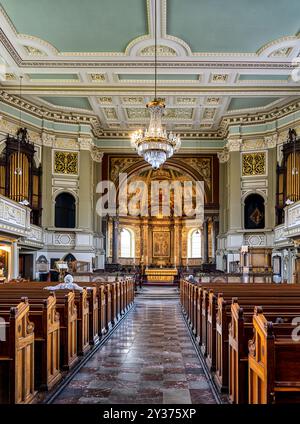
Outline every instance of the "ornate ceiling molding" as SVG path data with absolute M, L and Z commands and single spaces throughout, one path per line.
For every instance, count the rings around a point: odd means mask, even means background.
M 80 125 L 81 124 L 90 125 L 92 131 L 95 137 L 100 138 L 130 138 L 131 129 L 127 130 L 108 130 L 103 128 L 98 117 L 91 114 L 84 115 L 80 113 L 61 111 L 37 105 L 24 99 L 20 102 L 19 98 L 4 91 L 0 91 L 0 99 L 3 103 L 11 105 L 18 109 L 21 107 L 22 111 L 29 113 L 42 119 L 48 119 L 49 121 Z M 236 115 L 225 115 L 222 119 L 218 130 L 214 131 L 178 131 L 183 138 L 196 139 L 214 139 L 218 140 L 226 138 L 228 134 L 229 127 L 232 126 L 265 124 L 286 116 L 293 114 L 300 109 L 300 100 L 294 101 L 281 107 L 277 107 L 265 112 L 248 113 Z

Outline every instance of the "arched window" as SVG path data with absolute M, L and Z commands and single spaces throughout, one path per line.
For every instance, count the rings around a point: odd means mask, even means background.
M 188 257 L 191 258 L 200 258 L 201 256 L 201 233 L 199 229 L 194 229 L 196 230 L 192 230 L 189 235 L 188 252 Z
M 121 257 L 126 258 L 133 258 L 134 256 L 134 235 L 132 231 L 126 228 L 121 229 L 120 242 Z
M 55 202 L 55 227 L 62 228 L 75 228 L 75 215 L 76 209 L 74 196 L 69 193 L 61 193 L 56 197 Z
M 245 229 L 263 229 L 265 226 L 265 209 L 264 198 L 260 195 L 255 193 L 250 195 L 245 199 L 244 214 L 244 225 Z

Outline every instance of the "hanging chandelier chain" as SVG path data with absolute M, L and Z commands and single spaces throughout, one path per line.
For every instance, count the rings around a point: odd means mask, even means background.
M 131 135 L 131 143 L 133 148 L 137 151 L 138 155 L 143 157 L 152 167 L 153 169 L 157 169 L 180 148 L 181 144 L 180 136 L 163 128 L 162 120 L 165 104 L 163 100 L 158 100 L 157 95 L 157 90 L 158 80 L 157 76 L 158 60 L 158 54 L 157 47 L 158 43 L 157 26 L 157 0 L 152 0 L 152 6 L 154 3 L 154 78 L 154 99 L 146 104 L 147 108 L 150 114 L 150 121 L 148 129 L 136 131 Z
M 155 82 L 155 95 L 154 97 L 156 101 L 157 99 L 157 0 L 155 0 L 155 6 L 154 4 L 155 10 L 154 16 L 155 14 L 154 21 L 154 27 L 155 45 Z
M 20 96 L 19 94 L 20 100 L 19 116 L 20 125 L 20 129 L 22 125 L 22 110 L 21 106 L 22 96 L 22 84 L 23 76 L 20 76 L 20 92 L 19 90 Z

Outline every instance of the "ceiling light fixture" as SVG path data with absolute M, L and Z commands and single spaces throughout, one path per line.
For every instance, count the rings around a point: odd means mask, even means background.
M 150 101 L 146 106 L 150 113 L 150 123 L 148 129 L 135 131 L 131 137 L 131 145 L 141 157 L 151 165 L 153 169 L 157 169 L 181 147 L 181 141 L 179 135 L 173 133 L 172 131 L 168 132 L 162 127 L 162 119 L 166 103 L 157 97 L 157 0 L 155 0 L 154 6 L 155 10 L 154 11 L 155 19 L 154 23 L 155 43 L 155 89 L 154 100 Z

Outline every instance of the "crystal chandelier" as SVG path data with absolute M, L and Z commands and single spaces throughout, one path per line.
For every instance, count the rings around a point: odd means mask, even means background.
M 150 101 L 146 106 L 150 113 L 150 123 L 148 129 L 135 131 L 131 137 L 131 145 L 137 152 L 141 156 L 151 165 L 153 169 L 157 169 L 180 148 L 181 144 L 180 137 L 172 132 L 167 132 L 162 126 L 162 118 L 165 107 L 165 103 L 161 99 L 157 98 L 157 4 L 157 0 L 155 0 L 155 27 L 154 31 L 155 35 L 155 93 L 154 100 Z

